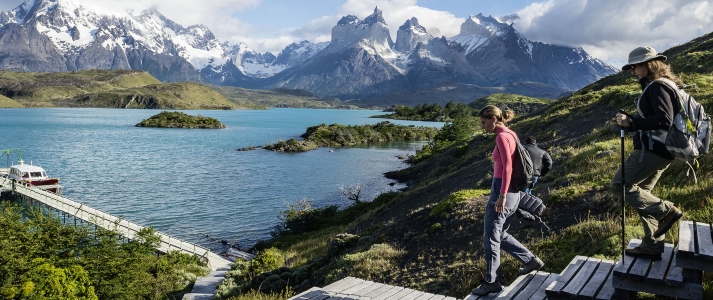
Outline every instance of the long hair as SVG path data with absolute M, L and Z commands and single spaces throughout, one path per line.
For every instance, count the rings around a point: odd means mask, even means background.
M 677 86 L 682 87 L 683 85 L 683 81 L 673 73 L 669 65 L 660 60 L 654 59 L 646 62 L 648 70 L 647 79 L 650 81 L 660 78 L 665 78 L 669 79 L 674 82 Z
M 479 117 L 489 119 L 495 116 L 497 120 L 505 124 L 514 118 L 514 111 L 507 109 L 505 111 L 501 111 L 499 108 L 493 105 L 488 105 L 481 109 L 479 113 Z

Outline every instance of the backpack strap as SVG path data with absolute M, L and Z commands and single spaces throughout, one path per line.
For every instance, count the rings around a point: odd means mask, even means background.
M 637 100 L 636 104 L 637 108 L 637 112 L 640 117 L 645 118 L 640 107 L 640 102 L 649 86 L 654 82 L 658 82 L 671 89 L 674 93 L 678 104 L 679 112 L 683 109 L 683 105 L 681 97 L 678 91 L 678 88 L 674 82 L 667 78 L 658 78 L 648 83 Z M 642 151 L 647 149 L 642 137 L 645 135 L 647 136 L 648 144 L 648 149 L 653 151 L 654 141 L 654 130 L 638 130 L 640 137 L 642 150 L 639 159 L 639 163 L 643 162 L 645 151 Z M 673 116 L 675 119 L 675 111 Z M 673 99 L 672 100 L 672 104 L 674 104 Z M 665 140 L 665 134 L 663 139 Z M 660 142 L 664 143 L 664 141 Z

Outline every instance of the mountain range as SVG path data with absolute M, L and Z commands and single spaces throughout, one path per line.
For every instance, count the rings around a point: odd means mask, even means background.
M 333 28 L 331 41 L 319 43 L 306 41 L 290 44 L 277 55 L 253 51 L 244 43 L 220 42 L 207 27 L 200 25 L 184 27 L 167 18 L 155 9 L 109 15 L 94 12 L 72 0 L 27 0 L 15 9 L 0 13 L 0 69 L 15 71 L 44 72 L 61 72 L 92 69 L 122 69 L 145 70 L 163 82 L 190 81 L 220 85 L 264 89 L 281 88 L 306 90 L 320 97 L 337 97 L 344 100 L 388 98 L 392 94 L 417 93 L 445 85 L 476 88 L 484 91 L 509 92 L 541 97 L 555 98 L 617 71 L 612 67 L 588 55 L 583 49 L 551 45 L 528 40 L 517 32 L 511 24 L 480 14 L 466 19 L 459 34 L 450 38 L 433 36 L 413 17 L 398 28 L 396 41 L 392 40 L 389 29 L 379 9 L 363 19 L 353 15 L 344 16 Z

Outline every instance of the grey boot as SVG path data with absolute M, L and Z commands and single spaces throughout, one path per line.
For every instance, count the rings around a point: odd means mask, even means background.
M 518 272 L 520 275 L 524 275 L 529 273 L 533 271 L 536 271 L 540 269 L 544 266 L 544 262 L 540 259 L 537 257 L 535 257 L 529 261 L 524 267 L 519 269 Z
M 495 281 L 497 282 L 491 283 L 484 282 L 478 287 L 471 290 L 472 294 L 480 296 L 488 295 L 488 294 L 502 291 L 503 287 L 501 286 L 499 282 Z

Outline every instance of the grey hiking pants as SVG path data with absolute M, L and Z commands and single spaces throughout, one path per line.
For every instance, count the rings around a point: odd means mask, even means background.
M 646 151 L 642 162 L 638 162 L 642 151 L 637 149 L 625 160 L 625 181 L 626 187 L 625 198 L 626 202 L 635 208 L 640 217 L 644 231 L 644 235 L 640 247 L 645 250 L 659 252 L 663 252 L 665 235 L 653 239 L 652 234 L 658 227 L 659 220 L 663 218 L 669 211 L 674 204 L 669 201 L 665 201 L 651 194 L 651 191 L 655 186 L 662 173 L 669 166 L 672 161 L 658 156 L 650 152 Z M 621 181 L 622 175 L 620 166 L 613 178 L 610 184 L 611 191 L 617 196 L 621 196 L 622 188 Z
M 502 178 L 494 178 L 491 190 L 490 197 L 485 210 L 483 242 L 485 255 L 486 267 L 485 281 L 489 283 L 500 281 L 498 277 L 498 270 L 500 266 L 500 250 L 503 250 L 525 264 L 535 257 L 532 253 L 513 237 L 507 233 L 508 225 L 507 219 L 516 211 L 519 203 L 519 192 L 514 193 L 507 191 L 505 207 L 503 214 L 495 212 L 495 205 L 499 195 L 502 182 Z

